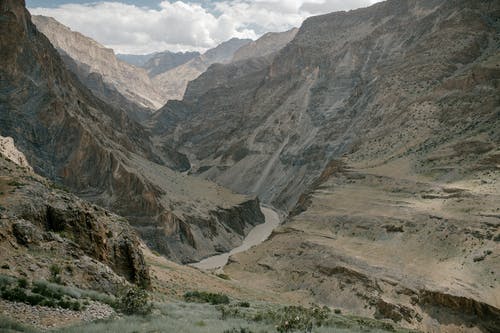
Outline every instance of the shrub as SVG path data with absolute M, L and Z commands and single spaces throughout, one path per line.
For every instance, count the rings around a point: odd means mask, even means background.
M 32 293 L 37 293 L 46 297 L 59 300 L 63 298 L 64 294 L 62 291 L 49 285 L 49 284 L 43 281 L 38 281 L 33 283 Z
M 187 302 L 208 303 L 213 304 L 211 305 L 225 304 L 229 304 L 230 302 L 228 295 L 212 293 L 195 291 L 191 291 L 184 294 L 184 298 Z
M 231 328 L 233 329 L 226 330 L 222 333 L 252 333 L 252 331 L 248 328 L 241 328 L 237 329 L 235 328 Z
M 49 279 L 50 281 L 58 284 L 62 284 L 62 280 L 60 275 L 62 271 L 61 267 L 60 266 L 56 264 L 52 264 L 49 269 L 50 269 L 50 273 L 51 275 Z
M 243 302 L 238 303 L 238 306 L 248 308 L 250 307 L 250 303 L 245 301 Z
M 26 289 L 28 286 L 28 282 L 26 278 L 21 278 L 18 280 L 18 284 L 19 288 Z
M 231 280 L 229 276 L 229 275 L 222 273 L 221 274 L 217 274 L 217 278 L 218 277 L 225 280 Z
M 122 293 L 118 299 L 117 304 L 118 309 L 124 313 L 124 314 L 131 315 L 135 314 L 144 315 L 151 313 L 152 309 L 152 304 L 150 301 L 149 296 L 146 290 L 134 286 L 127 289 Z

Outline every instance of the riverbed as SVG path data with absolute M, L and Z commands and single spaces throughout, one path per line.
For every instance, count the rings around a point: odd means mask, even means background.
M 274 229 L 279 226 L 281 221 L 280 216 L 275 210 L 267 207 L 260 207 L 265 217 L 265 223 L 255 226 L 248 234 L 243 241 L 243 242 L 239 247 L 235 248 L 229 252 L 209 257 L 199 262 L 191 264 L 190 265 L 197 268 L 205 270 L 210 270 L 224 267 L 227 263 L 230 256 L 247 250 L 254 246 L 258 245 L 266 240 L 271 234 Z

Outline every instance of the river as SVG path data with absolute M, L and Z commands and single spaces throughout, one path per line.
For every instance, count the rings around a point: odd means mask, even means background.
M 261 209 L 265 217 L 265 223 L 255 226 L 244 239 L 242 244 L 239 247 L 235 248 L 229 252 L 209 257 L 198 262 L 189 265 L 204 270 L 210 270 L 223 267 L 227 264 L 228 260 L 231 255 L 245 251 L 265 241 L 271 234 L 274 229 L 279 226 L 281 221 L 280 216 L 276 211 L 270 208 L 261 206 Z

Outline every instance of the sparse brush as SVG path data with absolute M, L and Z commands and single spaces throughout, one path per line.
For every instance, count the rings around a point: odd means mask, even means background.
M 196 291 L 192 291 L 184 294 L 184 298 L 187 302 L 208 303 L 213 304 L 211 305 L 225 304 L 229 304 L 230 302 L 228 295 L 205 292 Z

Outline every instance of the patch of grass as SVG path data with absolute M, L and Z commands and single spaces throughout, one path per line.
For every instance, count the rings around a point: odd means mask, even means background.
M 239 307 L 250 308 L 250 303 L 245 301 L 241 302 L 239 302 L 238 305 Z
M 29 333 L 39 333 L 40 331 L 32 327 L 25 325 L 19 323 L 1 314 L 0 315 L 0 332 L 5 332 L 7 333 L 12 332 L 12 333 L 16 332 Z
M 205 292 L 195 291 L 191 291 L 184 294 L 184 299 L 188 302 L 205 303 L 209 303 L 213 305 L 225 304 L 229 304 L 230 302 L 228 295 Z

